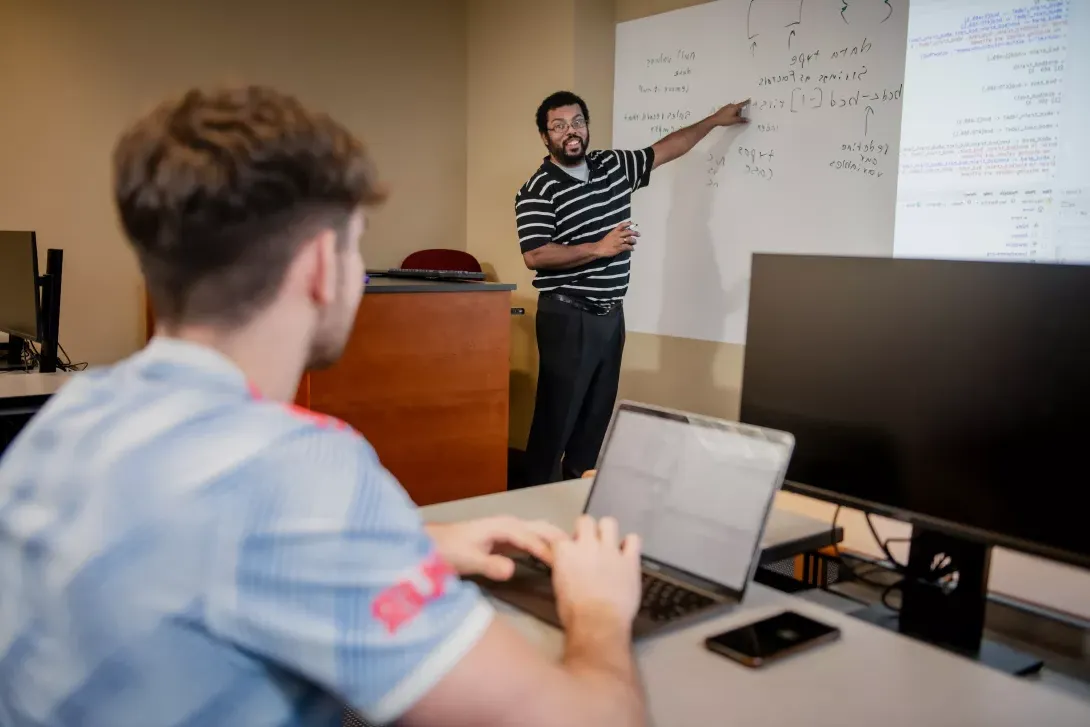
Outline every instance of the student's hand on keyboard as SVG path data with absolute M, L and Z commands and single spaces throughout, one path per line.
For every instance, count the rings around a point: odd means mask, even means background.
M 597 521 L 584 514 L 578 520 L 574 538 L 554 543 L 553 581 L 559 616 L 565 627 L 570 628 L 575 621 L 584 616 L 611 620 L 627 629 L 637 613 L 641 596 L 641 577 L 640 544 L 636 535 L 629 535 L 621 542 L 616 519 L 607 517 Z
M 530 521 L 511 516 L 498 516 L 454 523 L 428 524 L 425 528 L 434 541 L 441 556 L 462 576 L 478 575 L 498 581 L 509 580 L 514 573 L 515 563 L 503 553 L 513 550 L 526 552 L 551 566 L 554 559 L 553 549 L 557 542 L 571 539 L 569 535 L 559 528 L 543 520 Z

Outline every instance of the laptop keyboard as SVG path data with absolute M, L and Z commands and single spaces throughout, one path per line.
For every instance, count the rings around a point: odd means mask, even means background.
M 662 622 L 676 619 L 714 604 L 712 598 L 681 587 L 648 573 L 642 573 L 642 593 L 639 614 L 655 622 Z M 550 566 L 535 558 L 529 557 L 521 562 L 533 569 L 545 573 L 551 572 Z
M 640 613 L 654 622 L 661 622 L 676 619 L 712 605 L 713 599 L 658 578 L 650 574 L 644 573 Z

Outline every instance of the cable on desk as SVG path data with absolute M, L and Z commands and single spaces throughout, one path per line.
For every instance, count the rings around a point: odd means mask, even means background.
M 883 606 L 894 612 L 898 612 L 900 611 L 899 607 L 896 607 L 889 603 L 888 598 L 893 591 L 902 589 L 904 582 L 903 577 L 902 579 L 893 583 L 888 585 L 883 591 L 880 597 L 880 600 Z
M 73 363 L 62 345 L 58 341 L 58 347 L 65 360 L 64 363 L 65 370 L 70 371 L 80 371 L 85 370 L 88 366 L 88 362 L 84 361 Z
M 21 367 L 1 372 L 0 373 L 26 373 L 31 372 L 40 367 L 41 359 L 41 352 L 35 343 L 29 341 L 24 344 L 20 362 Z M 57 370 L 65 372 L 84 371 L 89 366 L 87 361 L 73 362 L 61 344 L 58 341 L 58 353 Z
M 864 513 L 868 527 L 876 543 L 883 552 L 889 562 L 898 573 L 903 573 L 907 572 L 907 566 L 896 560 L 889 549 L 888 544 L 892 542 L 910 542 L 911 538 L 891 538 L 883 541 L 878 534 L 876 528 L 873 523 L 870 513 Z
M 858 581 L 874 587 L 883 589 L 880 598 L 882 605 L 896 613 L 900 610 L 890 604 L 888 598 L 893 591 L 898 590 L 903 586 L 905 579 L 902 571 L 897 568 L 897 563 L 893 560 L 893 568 L 879 563 L 871 564 L 873 569 L 879 569 L 887 571 L 893 570 L 902 576 L 891 583 L 879 582 L 866 577 L 875 570 L 864 573 L 858 570 L 844 558 L 835 537 L 835 533 L 842 506 L 837 505 L 832 522 L 831 532 L 834 552 L 839 563 L 850 573 L 851 577 Z
M 61 344 L 58 341 L 58 348 L 59 352 L 57 366 L 57 370 L 68 372 L 82 371 L 86 369 L 88 365 L 86 361 L 73 363 Z M 27 370 L 32 370 L 40 365 L 41 356 L 40 351 L 34 343 L 28 342 L 26 349 L 24 351 L 24 364 Z
M 831 539 L 835 555 L 839 563 L 846 568 L 853 578 L 859 581 L 877 588 L 886 588 L 889 584 L 872 580 L 868 578 L 844 558 L 835 535 L 839 516 L 843 507 L 837 504 L 832 521 L 831 532 Z M 877 566 L 884 569 L 886 569 L 882 566 Z M 899 584 L 900 580 L 895 583 Z

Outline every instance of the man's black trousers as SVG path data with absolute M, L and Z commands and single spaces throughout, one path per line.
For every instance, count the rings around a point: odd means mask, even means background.
M 536 328 L 540 364 L 535 406 L 525 457 L 525 477 L 527 486 L 580 477 L 584 471 L 594 468 L 611 418 L 616 399 L 625 335 L 623 308 L 619 305 L 607 314 L 600 315 L 583 310 L 543 293 L 539 299 Z

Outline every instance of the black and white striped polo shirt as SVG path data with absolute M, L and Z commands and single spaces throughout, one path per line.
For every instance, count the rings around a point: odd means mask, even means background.
M 515 213 L 521 249 L 525 253 L 551 242 L 566 245 L 586 244 L 599 241 L 620 223 L 630 220 L 632 193 L 648 184 L 654 159 L 653 149 L 639 150 L 594 150 L 586 155 L 588 181 L 580 181 L 547 158 L 516 196 Z M 599 303 L 607 303 L 623 299 L 628 287 L 630 274 L 630 251 L 611 258 L 595 260 L 578 267 L 562 270 L 538 270 L 533 284 L 540 292 L 554 292 Z

